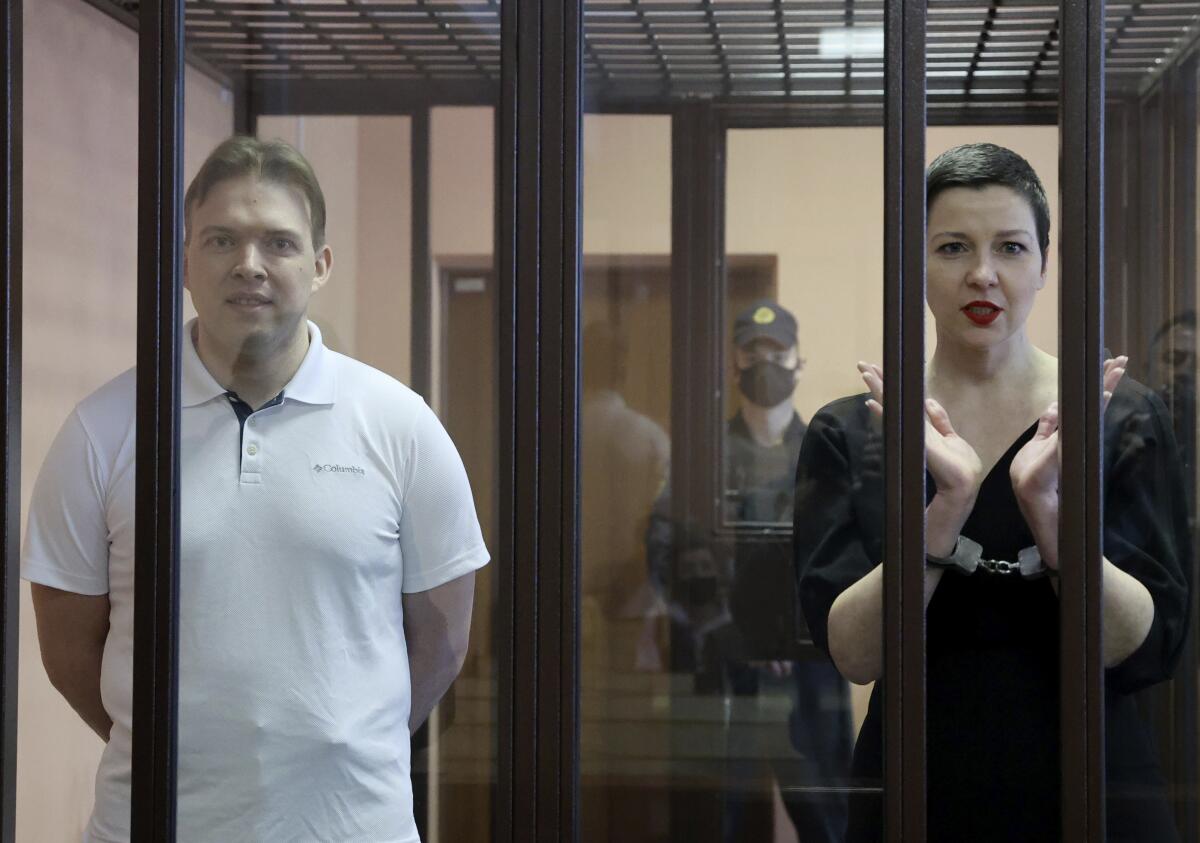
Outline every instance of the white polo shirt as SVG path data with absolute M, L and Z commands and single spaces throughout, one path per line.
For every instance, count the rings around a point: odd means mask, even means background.
M 180 841 L 353 841 L 357 843 L 414 843 L 408 720 L 411 693 L 400 595 L 428 590 L 483 566 L 488 561 L 462 460 L 437 418 L 420 397 L 389 376 L 324 347 L 317 327 L 309 322 L 310 349 L 279 403 L 256 411 L 241 425 L 229 398 L 200 361 L 187 329 L 182 358 L 179 779 L 178 824 Z M 102 699 L 114 725 L 97 773 L 95 806 L 86 837 L 93 843 L 119 843 L 129 839 L 132 701 L 135 373 L 130 369 L 85 399 L 68 418 L 49 452 L 34 489 L 22 566 L 25 579 L 72 592 L 110 596 L 111 612 L 101 677 Z

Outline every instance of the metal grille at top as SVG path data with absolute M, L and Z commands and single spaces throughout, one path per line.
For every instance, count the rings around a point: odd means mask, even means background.
M 588 98 L 628 101 L 707 97 L 725 100 L 785 99 L 820 104 L 878 103 L 882 99 L 883 67 L 878 38 L 883 22 L 883 0 L 587 0 L 584 7 L 585 69 Z M 231 78 L 303 82 L 371 79 L 495 86 L 500 75 L 500 0 L 188 0 L 186 23 L 191 54 Z M 1047 0 L 928 0 L 928 89 L 931 108 L 1052 104 L 1058 95 L 1058 4 Z M 1113 93 L 1140 91 L 1195 38 L 1200 17 L 1200 0 L 1160 0 L 1156 2 L 1110 2 L 1106 9 L 1108 84 Z M 90 0 L 110 3 L 130 16 L 138 5 L 128 0 Z

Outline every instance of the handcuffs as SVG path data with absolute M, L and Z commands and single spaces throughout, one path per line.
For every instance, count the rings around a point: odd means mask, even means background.
M 1017 561 L 986 559 L 982 557 L 983 547 L 965 536 L 960 535 L 950 556 L 940 557 L 928 553 L 926 557 L 928 564 L 946 569 L 954 570 L 965 575 L 971 575 L 982 569 L 989 573 L 1003 575 L 1019 575 L 1026 580 L 1057 575 L 1057 571 L 1049 568 L 1045 565 L 1036 546 L 1027 547 L 1018 552 Z

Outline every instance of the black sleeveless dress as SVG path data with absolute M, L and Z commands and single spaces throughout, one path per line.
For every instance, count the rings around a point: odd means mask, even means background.
M 1054 841 L 1060 838 L 1059 799 L 1058 598 L 1050 581 L 977 572 L 969 577 L 947 570 L 927 609 L 928 840 L 939 841 Z M 1185 637 L 1190 586 L 1186 573 L 1191 552 L 1184 487 L 1168 412 L 1153 392 L 1125 377 L 1106 413 L 1104 556 L 1142 582 L 1154 597 L 1155 617 L 1147 640 L 1126 661 L 1106 671 L 1108 841 L 1178 841 L 1148 727 L 1138 714 L 1132 693 L 1171 676 Z M 802 446 L 797 473 L 794 552 L 802 608 L 815 643 L 827 652 L 827 617 L 835 597 L 871 570 L 882 557 L 883 503 L 880 428 L 865 406 L 865 394 L 833 402 L 814 416 Z M 1016 560 L 1018 551 L 1034 543 L 1011 488 L 1008 466 L 1037 428 L 1031 424 L 987 475 L 962 533 L 982 545 L 985 558 Z M 855 750 L 854 784 L 879 788 L 884 757 L 882 692 L 886 677 L 875 685 Z M 851 795 L 847 842 L 882 841 L 882 796 L 867 790 Z M 926 477 L 930 499 L 935 491 L 932 478 Z

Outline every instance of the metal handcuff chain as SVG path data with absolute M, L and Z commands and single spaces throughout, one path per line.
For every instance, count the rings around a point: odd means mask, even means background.
M 1036 579 L 1047 576 L 1052 576 L 1058 573 L 1045 565 L 1036 546 L 1027 547 L 1019 551 L 1016 561 L 983 558 L 983 549 L 981 545 L 965 536 L 960 535 L 950 556 L 940 557 L 930 554 L 926 556 L 927 563 L 934 566 L 952 570 L 964 575 L 972 575 L 980 570 L 999 575 L 1018 575 L 1025 579 Z

